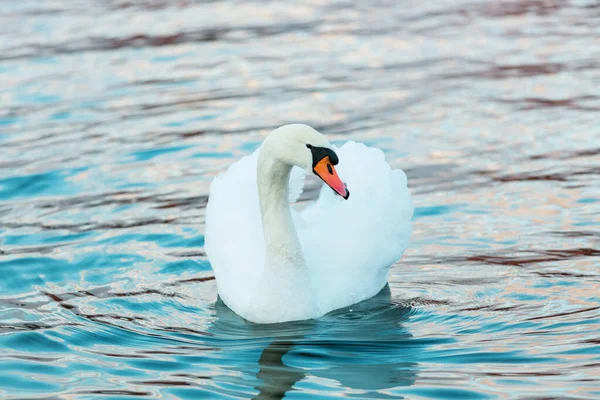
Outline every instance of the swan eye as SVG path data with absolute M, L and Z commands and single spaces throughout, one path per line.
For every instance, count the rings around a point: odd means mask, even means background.
M 325 147 L 316 147 L 309 144 L 305 144 L 306 147 L 309 148 L 312 154 L 313 168 L 320 162 L 326 158 L 327 158 L 327 162 L 323 162 L 323 172 L 327 164 L 331 164 L 331 168 L 333 169 L 333 166 L 337 165 L 339 161 L 338 157 L 332 149 Z M 333 173 L 335 174 L 335 170 Z
M 327 166 L 328 171 L 330 175 L 333 175 L 333 172 L 331 164 L 328 163 Z

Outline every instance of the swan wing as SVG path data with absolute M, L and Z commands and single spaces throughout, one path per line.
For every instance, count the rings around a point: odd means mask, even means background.
M 350 198 L 346 201 L 324 185 L 316 202 L 302 212 L 303 227 L 297 226 L 313 287 L 322 311 L 326 312 L 355 303 L 375 295 L 386 285 L 390 265 L 400 259 L 407 246 L 411 232 L 411 220 L 413 211 L 405 173 L 399 169 L 392 169 L 386 161 L 382 151 L 352 141 L 335 150 L 340 160 L 335 169 L 350 191 Z

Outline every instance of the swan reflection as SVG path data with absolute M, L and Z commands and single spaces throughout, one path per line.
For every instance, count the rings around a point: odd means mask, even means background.
M 212 333 L 246 341 L 254 341 L 264 347 L 258 358 L 259 370 L 255 373 L 256 381 L 254 387 L 258 390 L 257 399 L 281 398 L 298 387 L 309 388 L 314 381 L 365 396 L 373 395 L 382 396 L 385 390 L 413 385 L 418 375 L 417 354 L 423 352 L 424 344 L 415 343 L 412 336 L 402 324 L 414 312 L 413 308 L 393 303 L 388 285 L 376 297 L 347 308 L 333 312 L 319 319 L 269 325 L 259 325 L 247 322 L 232 312 L 220 301 L 215 304 L 217 317 L 211 328 Z

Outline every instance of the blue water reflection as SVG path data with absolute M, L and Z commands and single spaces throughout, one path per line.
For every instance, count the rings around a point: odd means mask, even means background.
M 400 7 L 394 2 L 361 3 L 325 2 L 271 4 L 240 2 L 81 1 L 25 2 L 7 0 L 0 15 L 0 213 L 0 398 L 281 398 L 331 397 L 378 398 L 598 398 L 600 310 L 599 284 L 600 162 L 598 15 L 595 2 L 493 2 L 439 1 Z M 255 326 L 237 317 L 218 300 L 215 280 L 204 250 L 205 209 L 211 180 L 236 160 L 254 151 L 271 129 L 288 122 L 307 122 L 326 134 L 336 146 L 353 139 L 382 149 L 391 165 L 406 170 L 415 208 L 412 242 L 402 260 L 391 268 L 388 288 L 377 297 L 316 320 L 269 326 Z M 303 208 L 317 196 L 320 181 L 308 178 L 297 208 Z

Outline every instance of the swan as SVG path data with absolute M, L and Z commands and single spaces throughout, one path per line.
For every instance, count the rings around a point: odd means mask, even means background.
M 214 272 L 219 296 L 228 307 L 246 320 L 256 323 L 273 323 L 318 318 L 331 311 L 354 304 L 374 296 L 386 286 L 390 266 L 400 259 L 409 242 L 413 210 L 405 172 L 389 167 L 381 150 L 350 140 L 337 149 L 321 133 L 304 124 L 290 124 L 278 128 L 269 133 L 258 150 L 236 162 L 212 181 L 206 210 L 205 251 Z M 324 183 L 317 200 L 300 212 L 289 206 L 300 197 L 306 172 L 317 175 Z

